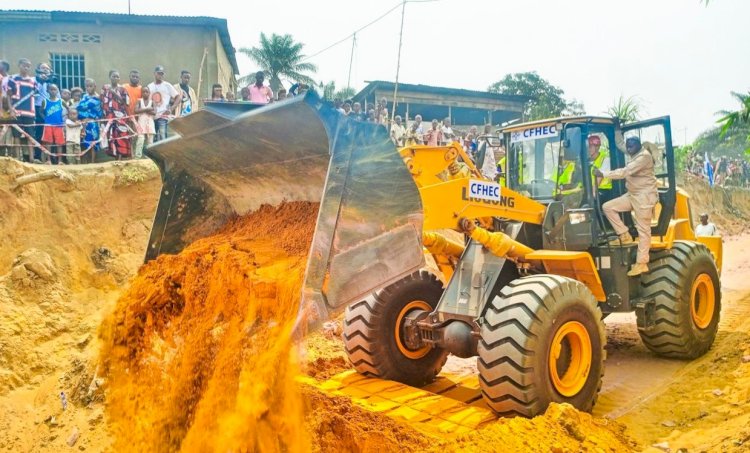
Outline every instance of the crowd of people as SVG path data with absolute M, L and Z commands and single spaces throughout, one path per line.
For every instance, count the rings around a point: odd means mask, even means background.
M 708 155 L 701 156 L 696 153 L 691 153 L 687 155 L 686 169 L 687 173 L 691 176 L 705 180 L 712 186 L 726 187 L 727 186 L 750 188 L 750 164 L 744 159 L 721 156 L 713 162 Z
M 446 146 L 452 143 L 458 143 L 472 160 L 480 172 L 489 179 L 497 180 L 499 176 L 498 167 L 502 164 L 505 154 L 504 148 L 499 144 L 499 140 L 492 140 L 492 136 L 499 139 L 499 134 L 493 132 L 491 124 L 486 124 L 481 135 L 477 126 L 472 126 L 467 130 L 459 130 L 453 127 L 451 118 L 433 119 L 429 125 L 425 124 L 421 115 L 417 114 L 409 124 L 399 115 L 393 116 L 393 121 L 389 121 L 390 116 L 387 99 L 383 97 L 373 105 L 368 105 L 366 113 L 360 102 L 350 100 L 334 99 L 333 106 L 342 114 L 359 121 L 381 124 L 389 128 L 391 139 L 397 147 L 401 147 L 422 144 L 430 146 Z
M 165 69 L 160 65 L 154 68 L 152 82 L 142 86 L 140 70 L 134 69 L 129 72 L 127 83 L 121 84 L 120 70 L 113 69 L 109 73 L 109 81 L 99 86 L 93 78 L 85 78 L 84 86 L 60 90 L 57 77 L 46 62 L 39 63 L 33 74 L 31 60 L 23 58 L 18 61 L 18 73 L 10 75 L 10 63 L 0 59 L 0 154 L 26 161 L 55 164 L 94 162 L 101 151 L 117 159 L 141 158 L 145 146 L 167 137 L 169 119 L 191 113 L 197 106 L 198 98 L 190 85 L 191 75 L 187 70 L 181 71 L 180 80 L 173 84 L 165 81 Z
M 152 81 L 145 85 L 138 69 L 131 69 L 125 81 L 117 69 L 110 70 L 108 83 L 99 84 L 93 78 L 86 78 L 83 87 L 60 89 L 58 78 L 48 63 L 41 62 L 34 67 L 29 59 L 23 58 L 18 61 L 18 72 L 10 75 L 11 66 L 6 60 L 0 60 L 0 154 L 29 162 L 64 164 L 96 162 L 103 152 L 115 159 L 142 158 L 145 147 L 168 137 L 168 120 L 186 115 L 199 108 L 199 98 L 190 84 L 192 76 L 188 70 L 182 70 L 178 81 L 172 84 L 165 79 L 166 70 L 161 64 L 154 68 Z M 339 112 L 356 120 L 386 125 L 396 146 L 419 144 L 442 146 L 457 141 L 472 159 L 476 159 L 478 149 L 486 149 L 477 165 L 485 176 L 494 180 L 497 176 L 497 165 L 505 150 L 486 139 L 493 134 L 491 125 L 486 125 L 482 135 L 475 125 L 465 132 L 453 129 L 450 118 L 433 119 L 429 125 L 423 124 L 421 115 L 416 115 L 408 125 L 398 114 L 389 122 L 388 101 L 384 98 L 365 110 L 361 103 L 350 100 L 335 99 L 332 104 Z M 305 94 L 311 87 L 297 82 L 288 91 L 282 87 L 275 93 L 265 82 L 265 72 L 258 71 L 254 83 L 242 88 L 237 96 L 233 90 L 224 91 L 222 84 L 214 84 L 208 101 L 217 102 L 247 101 L 256 104 L 266 104 Z

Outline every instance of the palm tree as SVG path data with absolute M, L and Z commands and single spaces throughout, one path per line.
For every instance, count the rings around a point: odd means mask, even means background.
M 720 135 L 723 139 L 733 126 L 750 125 L 750 91 L 746 94 L 732 91 L 731 93 L 734 98 L 739 102 L 741 106 L 740 110 L 734 111 L 721 111 L 717 113 L 722 116 L 717 122 L 722 124 Z M 745 152 L 750 155 L 750 147 Z M 748 135 L 747 142 L 750 142 L 750 135 Z
M 305 55 L 301 54 L 304 44 L 294 41 L 291 35 L 287 34 L 283 35 L 272 34 L 270 38 L 261 32 L 260 37 L 260 46 L 251 48 L 240 48 L 239 52 L 243 53 L 256 63 L 267 75 L 272 90 L 277 92 L 281 85 L 281 76 L 294 82 L 305 83 L 309 85 L 314 85 L 314 80 L 304 73 L 314 73 L 318 70 L 315 64 L 304 62 Z M 243 85 L 251 83 L 254 79 L 255 73 L 251 73 L 241 78 L 239 83 Z
M 641 111 L 641 102 L 634 96 L 626 98 L 622 95 L 620 95 L 619 99 L 615 100 L 613 105 L 609 107 L 606 113 L 611 116 L 619 119 L 623 123 L 628 123 L 636 121 L 640 119 Z

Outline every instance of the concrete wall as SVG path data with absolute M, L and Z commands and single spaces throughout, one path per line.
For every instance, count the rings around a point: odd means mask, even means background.
M 19 58 L 29 58 L 34 65 L 42 61 L 50 61 L 50 53 L 75 53 L 85 55 L 85 76 L 94 78 L 99 86 L 109 82 L 108 72 L 112 69 L 120 70 L 123 83 L 127 81 L 129 69 L 140 69 L 143 83 L 153 82 L 153 70 L 156 65 L 164 65 L 166 72 L 166 79 L 173 83 L 179 80 L 180 70 L 187 69 L 193 74 L 192 84 L 197 90 L 201 62 L 206 48 L 207 54 L 202 73 L 203 80 L 199 92 L 199 97 L 205 97 L 211 84 L 218 82 L 225 86 L 235 85 L 232 67 L 219 39 L 217 31 L 213 28 L 198 26 L 171 26 L 79 23 L 73 22 L 0 22 L 0 58 L 11 62 L 11 73 L 17 73 L 17 62 Z M 101 43 L 82 43 L 60 42 L 60 33 L 83 34 L 96 34 L 101 36 Z M 58 34 L 58 42 L 40 42 L 39 34 Z

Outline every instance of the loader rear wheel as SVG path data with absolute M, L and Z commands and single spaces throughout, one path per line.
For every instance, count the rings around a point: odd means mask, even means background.
M 605 335 L 601 312 L 593 295 L 584 284 L 575 280 L 554 275 L 536 275 L 512 280 L 488 306 L 481 325 L 478 364 L 482 394 L 489 407 L 500 415 L 533 417 L 544 412 L 551 402 L 569 403 L 581 410 L 588 411 L 592 409 L 601 386 L 605 354 Z
M 716 266 L 710 251 L 703 244 L 684 241 L 675 241 L 672 249 L 653 252 L 649 265 L 650 271 L 641 276 L 642 295 L 644 299 L 654 301 L 653 309 L 640 310 L 636 313 L 639 333 L 644 344 L 648 349 L 662 356 L 681 359 L 693 359 L 706 353 L 710 348 L 717 334 L 721 304 L 720 283 Z
M 416 386 L 420 386 L 433 381 L 444 365 L 448 355 L 447 351 L 424 344 L 415 345 L 407 340 L 404 325 L 407 318 L 434 310 L 443 292 L 442 283 L 433 275 L 425 271 L 421 271 L 412 274 L 397 282 L 348 307 L 345 312 L 343 337 L 345 349 L 350 361 L 358 372 L 370 376 L 393 380 Z

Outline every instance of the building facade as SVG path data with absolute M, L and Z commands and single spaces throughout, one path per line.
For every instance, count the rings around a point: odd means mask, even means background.
M 396 114 L 409 121 L 417 115 L 421 115 L 424 121 L 429 122 L 434 119 L 442 120 L 450 116 L 454 125 L 461 125 L 465 126 L 491 124 L 496 125 L 521 118 L 524 107 L 529 98 L 525 96 L 508 95 L 454 88 L 398 83 Z M 381 81 L 373 81 L 353 97 L 353 101 L 360 102 L 366 112 L 368 106 L 383 98 L 388 101 L 389 114 L 392 107 L 395 86 L 393 82 Z
M 121 73 L 121 83 L 127 83 L 129 70 L 136 69 L 140 71 L 143 85 L 153 81 L 153 72 L 156 65 L 165 66 L 166 80 L 176 83 L 183 68 L 192 74 L 191 84 L 201 99 L 210 97 L 211 85 L 221 83 L 225 91 L 236 89 L 239 70 L 225 19 L 206 17 L 155 16 L 61 11 L 12 11 L 0 10 L 0 57 L 11 64 L 11 73 L 17 72 L 17 63 L 20 58 L 29 58 L 34 66 L 41 62 L 49 62 L 58 77 L 62 88 L 83 87 L 84 78 L 93 78 L 99 86 L 109 82 L 109 71 L 115 69 Z

